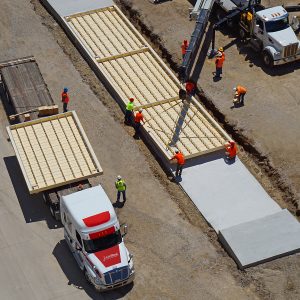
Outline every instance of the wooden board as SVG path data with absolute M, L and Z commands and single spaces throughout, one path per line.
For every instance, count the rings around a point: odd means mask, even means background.
M 102 72 L 117 92 L 125 106 L 132 96 L 135 100 L 135 106 L 144 108 L 146 123 L 145 128 L 164 155 L 169 158 L 173 155 L 175 147 L 181 150 L 188 159 L 209 152 L 219 150 L 229 137 L 222 129 L 194 98 L 183 104 L 181 100 L 177 101 L 168 101 L 178 97 L 178 93 L 182 85 L 144 39 L 116 6 L 113 6 L 109 9 L 101 9 L 66 17 L 67 23 L 74 35 L 82 44 Z
M 40 72 L 39 68 L 36 62 L 32 61 L 23 62 L 16 60 L 16 62 L 11 64 L 7 63 L 4 67 L 1 68 L 1 74 L 6 90 L 13 105 L 17 114 L 26 111 L 43 106 L 49 106 L 54 104 L 47 87 Z
M 7 130 L 23 173 L 26 182 L 30 193 L 35 193 L 82 180 L 87 178 L 96 176 L 103 173 L 100 165 L 74 111 L 71 111 L 66 113 L 38 119 L 24 123 L 8 126 Z

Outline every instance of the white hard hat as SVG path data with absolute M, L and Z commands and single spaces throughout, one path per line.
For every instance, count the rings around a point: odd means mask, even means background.
M 235 87 L 234 86 L 233 91 L 236 91 L 238 89 Z
M 141 109 L 139 109 L 140 114 L 143 110 L 142 107 Z
M 117 178 L 117 180 L 121 180 L 122 176 L 121 178 L 121 175 L 118 175 Z
M 178 153 L 180 151 L 176 148 L 174 149 L 175 153 Z

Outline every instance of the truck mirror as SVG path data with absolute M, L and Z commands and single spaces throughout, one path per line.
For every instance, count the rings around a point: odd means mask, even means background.
M 129 259 L 128 262 L 130 262 L 133 258 L 133 254 L 130 253 L 129 255 Z
M 128 228 L 127 224 L 121 224 L 121 226 L 120 226 L 122 230 L 123 231 L 122 236 L 123 237 L 127 234 Z

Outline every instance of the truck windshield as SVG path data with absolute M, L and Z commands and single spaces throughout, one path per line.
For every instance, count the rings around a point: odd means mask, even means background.
M 286 17 L 284 18 L 279 20 L 273 21 L 269 21 L 265 23 L 267 33 L 268 32 L 275 32 L 283 30 L 289 27 L 289 24 L 288 17 Z
M 91 240 L 83 240 L 85 250 L 89 253 L 92 253 L 104 250 L 114 246 L 121 243 L 122 241 L 122 237 L 120 231 L 118 230 L 112 234 L 108 235 L 107 236 Z

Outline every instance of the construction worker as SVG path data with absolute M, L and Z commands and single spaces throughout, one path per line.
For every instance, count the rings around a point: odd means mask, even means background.
M 217 50 L 221 53 L 222 56 L 223 62 L 224 64 L 225 58 L 225 53 L 223 47 L 221 47 Z
M 143 110 L 142 109 L 138 109 L 140 110 L 136 113 L 134 121 L 134 125 L 135 133 L 134 137 L 138 139 L 140 138 L 140 130 L 141 122 L 145 123 L 144 122 L 144 117 L 142 113 Z
M 115 181 L 115 186 L 117 190 L 117 200 L 115 206 L 119 207 L 120 199 L 121 194 L 122 194 L 123 200 L 122 205 L 123 207 L 126 201 L 126 184 L 125 182 L 119 174 L 117 177 L 116 183 Z
M 65 87 L 63 90 L 62 95 L 61 93 L 61 97 L 63 104 L 63 111 L 64 113 L 68 111 L 67 107 L 70 100 L 68 93 L 68 88 Z
M 237 86 L 233 88 L 233 90 L 235 93 L 235 98 L 240 104 L 241 105 L 243 106 L 244 104 L 244 99 L 245 95 L 247 92 L 246 88 L 240 85 L 237 85 Z M 234 102 L 235 104 L 235 101 Z
M 132 124 L 133 113 L 134 105 L 134 99 L 132 98 L 130 98 L 128 103 L 126 107 L 125 116 L 125 118 L 124 123 L 130 125 Z
M 177 164 L 176 173 L 175 172 L 176 177 L 181 176 L 183 167 L 185 163 L 185 159 L 183 154 L 177 149 L 175 150 L 175 154 L 171 159 L 171 161 L 176 159 L 177 160 Z
M 196 90 L 196 86 L 194 82 L 190 80 L 189 79 L 186 83 L 186 91 L 188 95 L 193 96 L 195 95 Z
M 223 63 L 224 61 L 222 57 L 222 53 L 218 51 L 216 55 L 215 63 L 216 67 L 215 78 L 221 78 Z
M 188 47 L 188 41 L 186 40 L 184 40 L 181 46 L 182 59 L 184 59 L 184 57 L 187 51 Z
M 236 156 L 237 152 L 237 147 L 235 142 L 233 141 L 227 141 L 229 142 L 225 144 L 225 152 L 226 150 L 225 154 L 227 159 L 230 160 L 234 160 Z

